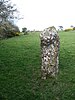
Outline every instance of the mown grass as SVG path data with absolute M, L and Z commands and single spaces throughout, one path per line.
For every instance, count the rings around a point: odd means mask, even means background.
M 56 78 L 49 78 L 46 80 L 41 80 L 41 74 L 40 67 L 41 69 L 40 44 L 39 33 L 31 33 L 28 35 L 16 37 L 10 39 L 2 40 L 0 42 L 0 100 L 75 100 L 75 32 L 61 32 L 59 33 L 60 37 L 60 59 L 59 72 Z

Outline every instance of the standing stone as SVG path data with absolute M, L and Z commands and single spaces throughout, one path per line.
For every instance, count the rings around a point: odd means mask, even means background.
M 56 27 L 51 26 L 53 27 L 46 28 L 40 35 L 41 41 L 41 50 L 42 62 L 41 71 L 42 79 L 46 79 L 48 75 L 49 76 L 55 76 L 58 72 L 59 58 L 59 37 L 57 32 L 55 28 Z

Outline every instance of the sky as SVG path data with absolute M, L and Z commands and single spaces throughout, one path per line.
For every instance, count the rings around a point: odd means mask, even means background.
M 17 8 L 20 12 L 20 15 L 24 18 L 20 20 L 16 23 L 19 26 L 20 30 L 24 27 L 25 27 L 29 30 L 43 30 L 45 28 L 52 26 L 58 27 L 59 26 L 63 26 L 64 28 L 69 27 L 72 25 L 74 25 L 75 27 L 75 0 L 12 0 L 13 3 L 16 4 Z

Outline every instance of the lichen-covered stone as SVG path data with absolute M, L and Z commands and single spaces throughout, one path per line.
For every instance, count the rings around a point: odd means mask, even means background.
M 48 27 L 50 28 L 46 28 L 40 35 L 41 41 L 41 50 L 42 62 L 41 71 L 42 75 L 42 79 L 46 79 L 48 74 L 48 77 L 50 75 L 51 76 L 55 76 L 58 72 L 59 58 L 59 37 L 57 32 L 55 28 L 56 27 Z

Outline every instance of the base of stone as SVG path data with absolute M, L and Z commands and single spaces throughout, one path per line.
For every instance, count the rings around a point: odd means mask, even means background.
M 48 78 L 56 78 L 57 76 L 57 72 L 56 74 L 52 73 L 54 74 L 47 74 L 46 76 L 42 75 L 41 78 L 43 80 L 47 79 Z

